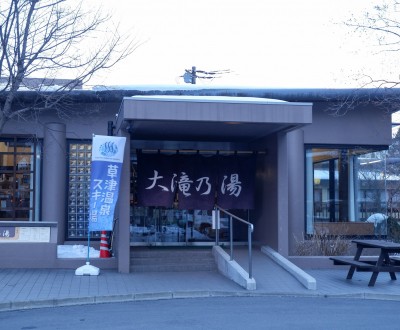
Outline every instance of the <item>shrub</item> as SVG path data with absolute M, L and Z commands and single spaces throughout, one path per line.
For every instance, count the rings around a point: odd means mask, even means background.
M 400 221 L 399 219 L 395 219 L 391 217 L 390 216 L 387 220 L 387 239 L 388 239 L 395 242 L 400 242 Z
M 329 256 L 348 255 L 351 246 L 351 242 L 340 235 L 336 236 L 319 233 L 320 234 L 309 235 L 304 239 L 300 241 L 295 237 L 296 244 L 295 246 L 296 252 L 295 250 L 296 255 L 303 256 Z

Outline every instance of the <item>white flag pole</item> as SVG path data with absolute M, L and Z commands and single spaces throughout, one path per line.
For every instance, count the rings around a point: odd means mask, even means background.
M 92 265 L 90 265 L 90 236 L 91 232 L 89 227 L 88 230 L 88 242 L 87 257 L 86 264 L 80 267 L 75 270 L 75 275 L 81 276 L 86 275 L 95 276 L 99 275 L 100 271 L 100 269 L 99 268 Z M 93 135 L 93 139 L 94 137 L 96 135 Z
M 81 275 L 79 276 L 86 275 L 90 275 L 95 276 L 99 275 L 100 271 L 100 269 L 99 268 L 92 265 L 90 265 L 90 260 L 89 256 L 90 252 L 90 231 L 88 231 L 88 246 L 87 259 L 86 264 L 80 267 L 75 270 L 75 275 Z

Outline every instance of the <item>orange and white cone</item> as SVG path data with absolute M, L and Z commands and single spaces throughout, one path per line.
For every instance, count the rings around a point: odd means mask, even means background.
M 102 231 L 101 233 L 100 248 L 100 258 L 110 258 L 111 256 L 109 249 L 108 241 L 107 238 L 106 231 Z

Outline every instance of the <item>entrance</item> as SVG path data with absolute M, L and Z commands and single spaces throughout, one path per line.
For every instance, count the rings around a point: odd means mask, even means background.
M 133 207 L 132 211 L 130 231 L 131 245 L 201 245 L 207 243 L 211 243 L 215 241 L 216 231 L 212 229 L 212 220 L 211 211 L 203 210 L 180 210 L 172 208 L 148 207 Z M 219 231 L 219 241 L 229 241 L 229 219 L 224 217 L 221 221 L 221 228 Z
M 275 149 L 276 134 L 312 123 L 312 103 L 291 103 L 278 100 L 237 97 L 174 95 L 162 91 L 161 95 L 139 95 L 125 98 L 117 118 L 116 129 L 130 134 L 130 152 L 132 164 L 136 166 L 136 151 L 159 153 L 199 154 L 210 152 L 215 155 L 224 152 L 234 154 L 242 152 L 265 152 L 270 145 Z M 130 216 L 131 244 L 186 244 L 200 242 L 212 242 L 215 235 L 211 229 L 211 211 L 214 205 L 194 205 L 180 197 L 179 207 L 174 208 L 174 201 L 170 194 L 160 203 L 160 195 L 152 196 L 153 200 L 138 204 L 135 194 L 135 168 L 132 168 Z M 213 192 L 206 190 L 207 184 L 203 178 L 209 176 L 204 173 L 193 175 L 187 171 L 179 171 L 180 178 L 175 177 L 176 172 L 171 172 L 171 166 L 165 166 L 161 169 L 150 168 L 152 172 L 145 176 L 152 181 L 142 189 L 161 189 L 170 193 L 174 190 L 171 185 L 171 180 L 179 180 L 186 176 L 196 182 L 196 190 L 201 185 L 200 190 L 193 192 L 192 196 L 196 201 L 205 199 L 207 193 L 210 197 L 216 197 L 216 202 L 222 209 L 246 212 L 255 207 L 254 200 L 250 203 L 246 197 L 254 197 L 255 170 L 240 166 L 242 171 L 234 170 L 229 161 L 218 165 L 218 169 L 226 169 L 226 175 L 220 170 L 214 172 L 218 177 L 218 187 L 214 187 Z M 248 232 L 239 228 L 234 235 L 233 240 L 237 241 L 244 240 L 239 234 Z M 252 184 L 246 183 L 239 187 L 251 173 L 253 180 Z M 221 230 L 222 239 L 228 239 L 229 230 Z M 195 171 L 204 169 L 196 160 Z
M 171 150 L 156 151 L 150 150 L 131 150 L 131 186 L 130 229 L 130 245 L 177 245 L 181 246 L 196 245 L 212 245 L 218 237 L 218 242 L 230 242 L 230 219 L 226 216 L 220 216 L 220 228 L 216 230 L 212 228 L 212 210 L 218 201 L 232 206 L 235 214 L 244 218 L 248 218 L 248 209 L 242 206 L 251 204 L 253 193 L 253 178 L 256 170 L 251 165 L 255 160 L 254 154 L 248 151 L 236 152 L 223 152 L 218 157 L 216 152 L 205 151 Z M 237 241 L 244 240 L 240 233 L 247 233 L 247 228 L 238 228 L 233 238 Z M 143 201 L 146 194 L 153 199 L 146 205 L 165 205 L 161 206 L 144 206 L 148 200 Z M 184 166 L 184 170 L 171 170 L 177 164 Z M 219 185 L 216 184 L 217 173 L 223 173 Z M 191 197 L 192 204 L 184 204 L 187 196 Z M 163 199 L 164 195 L 170 195 L 166 203 Z M 196 209 L 203 206 L 208 209 Z M 227 210 L 231 207 L 221 206 Z M 203 196 L 207 197 L 206 204 Z M 235 223 L 234 227 L 241 226 Z M 199 173 L 199 168 L 204 171 Z M 224 168 L 218 172 L 218 168 Z

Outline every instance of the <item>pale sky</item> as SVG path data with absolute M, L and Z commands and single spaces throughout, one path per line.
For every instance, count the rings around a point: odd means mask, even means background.
M 110 71 L 96 77 L 91 82 L 92 84 L 113 85 L 137 85 L 152 84 L 185 85 L 182 78 L 184 70 L 196 66 L 198 70 L 212 71 L 229 69 L 232 73 L 219 79 L 209 80 L 198 80 L 198 85 L 216 86 L 232 86 L 278 88 L 282 87 L 297 88 L 321 88 L 358 87 L 356 77 L 359 73 L 367 73 L 380 78 L 384 75 L 388 77 L 391 71 L 396 71 L 394 56 L 377 54 L 376 39 L 359 34 L 344 26 L 343 22 L 348 20 L 353 15 L 359 17 L 376 4 L 381 4 L 381 0 L 197 0 L 120 0 L 116 1 L 102 0 L 86 0 L 84 3 L 92 7 L 102 5 L 105 11 L 112 12 L 113 20 L 120 23 L 121 31 L 126 31 L 143 43 L 132 55 Z

